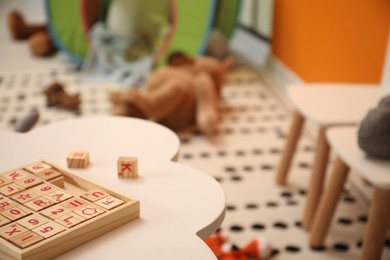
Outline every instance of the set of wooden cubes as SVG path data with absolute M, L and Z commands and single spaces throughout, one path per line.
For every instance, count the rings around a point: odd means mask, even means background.
M 50 259 L 76 247 L 109 231 L 139 217 L 140 208 L 139 201 L 128 198 L 118 193 L 91 182 L 73 173 L 68 172 L 53 164 L 45 161 L 40 161 L 0 174 L 0 259 Z M 57 181 L 62 178 L 62 182 Z M 54 184 L 49 181 L 54 180 Z
M 73 151 L 69 153 L 67 157 L 67 162 L 68 168 L 84 168 L 88 167 L 89 163 L 89 153 L 84 151 L 84 152 L 77 151 Z
M 117 163 L 118 178 L 129 178 L 133 179 L 138 178 L 138 161 L 136 157 L 119 157 Z

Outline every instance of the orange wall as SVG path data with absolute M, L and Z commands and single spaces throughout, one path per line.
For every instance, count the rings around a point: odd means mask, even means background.
M 310 82 L 320 81 L 355 82 L 380 83 L 387 45 L 390 21 L 390 0 L 278 0 L 274 1 L 274 25 L 272 39 L 272 51 L 274 55 L 304 80 Z

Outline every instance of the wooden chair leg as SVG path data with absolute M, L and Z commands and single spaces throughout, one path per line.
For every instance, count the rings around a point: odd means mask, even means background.
M 368 259 L 373 260 L 377 260 L 381 259 L 382 252 L 383 246 L 386 236 L 387 229 L 387 225 L 390 215 L 390 190 L 386 190 L 376 187 L 374 193 L 372 203 L 370 209 L 369 218 L 366 229 L 361 258 L 359 259 L 364 260 Z
M 324 241 L 328 232 L 330 224 L 332 219 L 345 183 L 347 179 L 349 171 L 349 167 L 339 158 L 336 158 L 333 168 L 330 180 L 319 204 L 318 209 L 314 216 L 313 222 L 311 227 L 310 238 L 310 246 L 313 248 L 319 248 L 324 245 Z
M 326 139 L 326 127 L 321 127 L 319 131 L 316 147 L 316 151 L 312 171 L 310 178 L 309 189 L 307 195 L 306 203 L 304 213 L 302 224 L 302 227 L 307 230 L 310 230 L 311 225 L 313 217 L 317 208 L 322 192 L 324 179 L 325 178 L 326 168 L 328 160 L 329 150 L 329 145 Z
M 291 124 L 289 133 L 285 145 L 279 166 L 278 171 L 276 175 L 276 183 L 279 185 L 285 185 L 288 173 L 290 166 L 296 147 L 297 143 L 299 139 L 302 128 L 304 122 L 304 118 L 299 112 L 295 111 L 293 115 L 293 119 Z

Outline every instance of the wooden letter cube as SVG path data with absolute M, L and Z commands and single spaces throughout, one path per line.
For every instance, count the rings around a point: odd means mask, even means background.
M 87 152 L 77 152 L 73 151 L 68 154 L 67 161 L 68 168 L 86 168 L 89 164 L 89 153 Z
M 118 173 L 118 177 L 123 178 L 137 178 L 138 176 L 138 163 L 137 158 L 133 157 L 120 157 L 118 160 L 118 170 L 117 168 Z

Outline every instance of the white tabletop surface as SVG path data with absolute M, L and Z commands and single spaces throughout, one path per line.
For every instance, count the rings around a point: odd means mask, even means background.
M 44 159 L 66 168 L 66 156 L 70 150 L 89 150 L 91 165 L 85 169 L 71 169 L 75 172 L 99 184 L 139 200 L 141 204 L 141 217 L 59 257 L 62 259 L 215 259 L 214 255 L 202 240 L 216 230 L 222 222 L 225 214 L 225 195 L 220 185 L 211 177 L 205 173 L 172 161 L 177 155 L 179 148 L 179 141 L 176 135 L 168 129 L 155 123 L 137 119 L 109 117 L 94 117 L 82 119 L 64 120 L 23 134 L 0 132 L 0 172 L 19 167 L 36 160 Z M 139 158 L 139 178 L 135 180 L 117 178 L 116 165 L 118 156 L 135 156 Z
M 376 107 L 379 100 L 382 95 L 384 90 L 377 85 L 369 84 L 354 84 L 318 83 L 308 84 L 297 84 L 290 86 L 287 91 L 289 97 L 295 108 L 306 118 L 321 126 L 342 125 L 348 125 L 359 123 L 365 116 L 370 109 Z
M 358 127 L 352 126 L 347 127 L 338 127 L 330 128 L 327 132 L 327 137 L 332 149 L 334 149 L 335 153 L 352 169 L 356 172 L 360 174 L 374 185 L 386 189 L 390 189 L 390 160 L 380 159 L 369 157 L 359 148 L 357 135 Z

